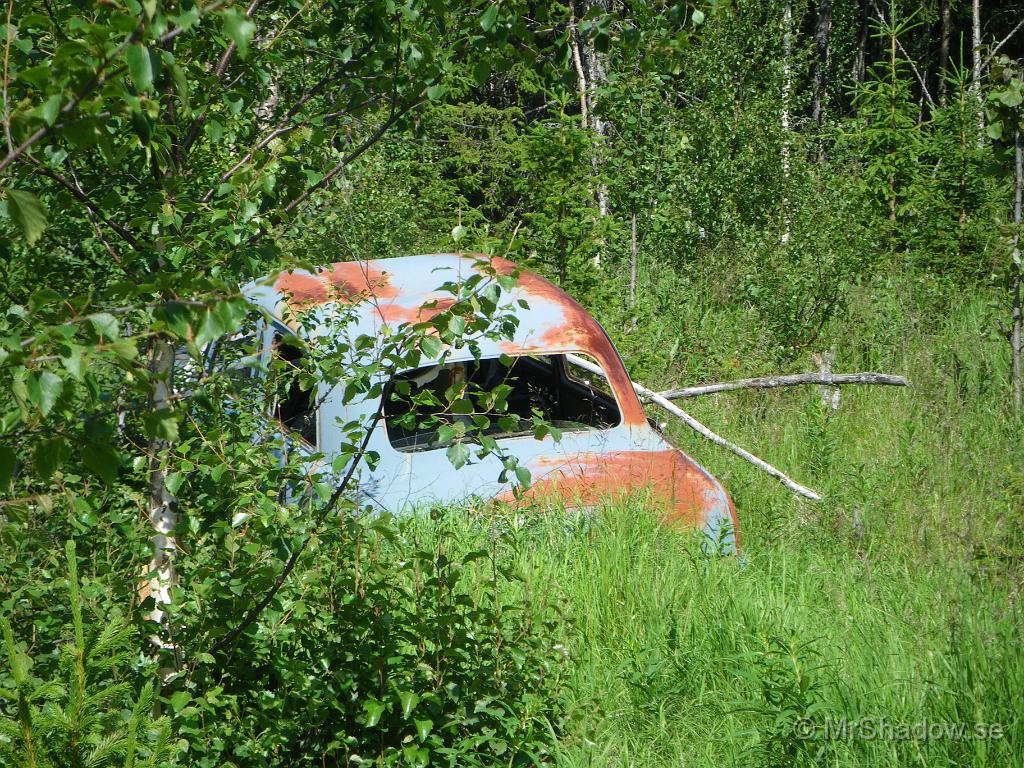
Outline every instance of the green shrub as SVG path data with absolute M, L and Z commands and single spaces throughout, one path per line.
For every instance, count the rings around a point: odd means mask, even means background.
M 176 730 L 190 741 L 189 760 L 196 766 L 273 765 L 518 765 L 546 763 L 553 728 L 559 732 L 562 717 L 559 693 L 565 660 L 557 648 L 558 613 L 551 600 L 534 600 L 523 594 L 504 552 L 515 543 L 513 534 L 446 522 L 437 514 L 431 520 L 348 517 L 320 541 L 296 582 L 224 659 L 201 655 L 171 696 Z

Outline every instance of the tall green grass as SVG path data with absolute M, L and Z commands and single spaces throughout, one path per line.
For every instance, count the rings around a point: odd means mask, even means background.
M 532 520 L 516 555 L 530 588 L 564 595 L 572 668 L 574 727 L 560 742 L 561 765 L 1006 765 L 1021 764 L 1023 653 L 1019 643 L 1020 616 L 1000 586 L 948 573 L 921 572 L 910 562 L 861 555 L 809 538 L 762 546 L 749 543 L 743 558 L 706 559 L 690 540 L 660 527 L 640 502 L 604 510 L 583 529 L 569 530 L 556 516 Z M 801 740 L 795 730 L 802 716 L 819 723 L 867 718 L 899 725 L 922 722 L 999 723 L 1006 733 L 992 741 Z
M 561 604 L 569 669 L 567 725 L 556 729 L 558 763 L 567 766 L 833 765 L 1024 766 L 1024 649 L 1021 644 L 1021 513 L 1024 506 L 1021 423 L 1008 409 L 1006 342 L 992 333 L 994 306 L 983 297 L 966 297 L 940 311 L 911 303 L 896 290 L 863 294 L 854 301 L 849 321 L 831 328 L 826 342 L 838 351 L 837 370 L 877 369 L 908 374 L 912 389 L 847 388 L 837 412 L 824 407 L 815 389 L 727 394 L 687 404 L 698 418 L 825 494 L 822 504 L 804 502 L 739 460 L 673 426 L 678 443 L 720 477 L 734 496 L 743 532 L 743 556 L 708 560 L 688 535 L 663 528 L 641 497 L 582 518 L 549 508 L 515 520 L 464 518 L 459 524 L 470 539 L 498 526 L 510 530 L 503 557 L 522 574 L 524 591 Z M 1002 738 L 900 738 L 902 729 L 925 723 L 999 726 Z M 851 738 L 800 738 L 801 717 L 817 724 L 865 723 Z M 683 354 L 678 364 L 642 373 L 648 384 L 670 383 L 689 367 Z M 730 362 L 712 357 L 701 362 L 707 378 L 724 373 Z M 736 352 L 770 370 L 751 336 L 751 347 Z M 714 307 L 681 307 L 714 326 Z M 868 738 L 872 727 L 890 738 Z M 724 334 L 742 340 L 741 330 Z

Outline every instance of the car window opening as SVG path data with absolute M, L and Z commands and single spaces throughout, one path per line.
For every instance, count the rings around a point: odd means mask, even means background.
M 276 336 L 273 343 L 274 358 L 288 364 L 292 370 L 285 368 L 285 374 L 289 379 L 287 391 L 275 401 L 273 416 L 292 432 L 297 433 L 309 444 L 317 445 L 316 389 L 304 390 L 297 374 L 304 352 L 296 346 L 281 342 L 281 336 Z
M 424 367 L 396 375 L 384 391 L 384 423 L 391 446 L 402 452 L 412 452 L 446 447 L 452 441 L 440 439 L 439 431 L 442 425 L 460 421 L 471 425 L 473 416 L 485 415 L 490 423 L 479 431 L 494 438 L 533 435 L 533 417 L 539 417 L 560 431 L 589 431 L 613 428 L 621 423 L 621 415 L 614 397 L 606 388 L 603 379 L 569 365 L 563 355 L 493 358 Z M 488 392 L 501 392 L 503 396 L 489 411 L 480 411 Z M 474 404 L 471 414 L 466 413 L 465 398 Z M 457 399 L 462 401 L 462 408 L 453 405 Z

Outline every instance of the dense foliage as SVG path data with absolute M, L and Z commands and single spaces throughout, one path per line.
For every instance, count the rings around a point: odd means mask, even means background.
M 9 0 L 3 8 L 3 153 L 0 159 L 0 402 L 0 756 L 11 765 L 685 764 L 1009 764 L 1020 759 L 1019 675 L 1021 520 L 1019 373 L 1020 326 L 1021 10 L 1015 3 L 749 0 L 684 4 L 255 0 L 251 2 Z M 238 330 L 259 321 L 238 286 L 293 266 L 459 249 L 507 256 L 563 284 L 606 325 L 636 379 L 667 385 L 807 369 L 825 353 L 842 369 L 881 368 L 911 373 L 913 394 L 847 394 L 834 412 L 817 395 L 741 394 L 693 410 L 825 491 L 825 503 L 810 508 L 686 435 L 674 435 L 733 492 L 745 532 L 746 564 L 704 560 L 679 536 L 650 527 L 643 500 L 588 520 L 506 518 L 492 510 L 436 510 L 430 518 L 397 521 L 365 511 L 348 487 L 371 422 L 347 424 L 344 445 L 327 465 L 266 419 L 266 405 L 296 385 L 340 384 L 348 397 L 381 391 L 382 375 L 417 365 L 421 352 L 510 334 L 516 322 L 495 273 L 449 287 L 452 308 L 386 338 L 303 344 L 301 366 L 271 360 L 256 383 L 238 378 L 255 348 Z M 804 741 L 794 735 L 798 718 L 830 716 L 1002 723 L 1004 740 L 905 744 Z M 448 452 L 455 465 L 497 448 L 478 425 Z M 507 459 L 504 475 L 524 484 L 530 477 Z

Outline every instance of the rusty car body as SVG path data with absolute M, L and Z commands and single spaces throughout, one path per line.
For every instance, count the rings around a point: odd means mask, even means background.
M 315 272 L 295 270 L 248 285 L 244 293 L 274 319 L 262 330 L 264 355 L 270 355 L 276 333 L 342 333 L 332 321 L 344 305 L 347 334 L 376 336 L 407 323 L 422 322 L 453 306 L 452 294 L 436 288 L 480 273 L 482 264 L 515 280 L 512 289 L 504 292 L 519 322 L 512 339 L 479 341 L 476 355 L 467 349 L 445 349 L 436 359 L 422 361 L 419 369 L 398 374 L 415 387 L 436 386 L 459 374 L 485 384 L 497 360 L 513 358 L 524 382 L 521 402 L 510 396 L 510 407 L 525 411 L 541 402 L 561 434 L 536 439 L 532 433 L 497 435 L 497 443 L 531 472 L 532 482 L 523 495 L 527 500 L 555 494 L 573 509 L 590 508 L 606 499 L 644 490 L 665 520 L 698 528 L 723 551 L 735 551 L 738 534 L 731 497 L 714 477 L 672 444 L 649 422 L 616 349 L 600 324 L 578 303 L 553 283 L 504 259 L 457 254 L 440 254 L 332 264 Z M 362 419 L 368 423 L 380 408 L 384 413 L 368 439 L 368 448 L 380 457 L 375 467 L 363 466 L 357 480 L 357 492 L 377 508 L 400 514 L 427 505 L 459 503 L 471 497 L 512 500 L 512 486 L 499 480 L 503 466 L 495 454 L 456 469 L 432 436 L 398 428 L 378 398 L 343 402 L 342 393 L 323 386 L 304 434 L 308 441 L 329 460 L 340 449 L 343 437 L 340 425 Z M 573 371 L 566 355 L 585 355 L 598 363 L 608 381 L 606 393 Z M 314 319 L 301 331 L 292 319 L 298 311 Z

